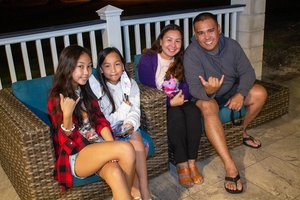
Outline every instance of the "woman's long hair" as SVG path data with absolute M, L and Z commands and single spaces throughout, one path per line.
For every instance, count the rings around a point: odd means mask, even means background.
M 50 93 L 50 97 L 58 98 L 58 103 L 60 98 L 59 94 L 63 94 L 65 98 L 66 97 L 73 98 L 75 101 L 78 97 L 76 94 L 72 84 L 73 81 L 72 74 L 76 67 L 79 59 L 82 54 L 87 54 L 91 58 L 92 58 L 91 54 L 89 50 L 83 47 L 76 45 L 72 45 L 63 49 L 60 55 L 56 72 L 54 75 L 53 85 L 52 89 Z M 91 104 L 92 96 L 88 94 L 85 88 L 85 85 L 79 85 L 81 92 L 81 99 L 76 106 L 73 113 L 77 121 L 78 126 L 81 126 L 83 124 L 83 120 L 81 112 L 82 106 L 82 102 L 84 103 L 85 109 L 88 115 L 90 123 L 93 127 L 95 119 L 91 119 L 93 109 Z M 56 105 L 54 105 L 54 112 L 62 112 L 61 108 L 59 103 Z M 62 119 L 58 119 L 57 125 L 60 125 L 62 123 Z M 53 127 L 56 129 L 59 127 Z
M 114 47 L 108 47 L 99 52 L 98 56 L 97 71 L 97 78 L 100 83 L 103 87 L 103 91 L 107 96 L 112 106 L 112 111 L 111 113 L 115 112 L 116 110 L 115 104 L 111 93 L 110 92 L 108 87 L 107 84 L 106 78 L 102 72 L 102 65 L 105 59 L 109 54 L 114 52 L 115 53 L 119 56 L 123 65 L 123 71 L 124 69 L 128 76 L 128 74 L 125 68 L 125 60 L 118 49 Z
M 162 52 L 162 48 L 160 44 L 160 42 L 168 31 L 177 31 L 180 33 L 182 40 L 182 45 L 179 52 L 174 56 L 174 61 L 169 68 L 166 73 L 166 79 L 169 79 L 172 74 L 176 79 L 177 79 L 180 81 L 184 81 L 184 76 L 183 57 L 184 52 L 183 41 L 183 32 L 180 26 L 179 26 L 175 24 L 168 24 L 170 25 L 166 25 L 161 31 L 158 37 L 153 43 L 151 48 L 143 50 L 143 54 L 148 53 L 160 53 Z

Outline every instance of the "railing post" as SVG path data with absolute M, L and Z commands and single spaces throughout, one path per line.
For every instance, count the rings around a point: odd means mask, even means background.
M 237 40 L 241 45 L 249 59 L 256 72 L 257 79 L 261 79 L 262 75 L 263 52 L 264 38 L 265 11 L 266 4 L 266 0 L 231 0 L 231 4 L 246 4 L 245 10 L 239 14 L 238 20 L 237 31 Z
M 103 46 L 106 47 L 112 46 L 118 48 L 121 53 L 123 52 L 122 41 L 121 29 L 120 16 L 123 11 L 123 10 L 113 6 L 109 5 L 106 6 L 96 11 L 99 16 L 101 20 L 106 20 L 106 31 L 105 29 L 102 33 Z

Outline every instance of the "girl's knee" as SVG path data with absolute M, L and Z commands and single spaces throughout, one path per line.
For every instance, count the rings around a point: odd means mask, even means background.
M 116 162 L 112 163 L 108 163 L 107 165 L 108 165 L 105 169 L 105 170 L 102 169 L 100 173 L 101 177 L 107 179 L 107 178 L 117 181 L 117 180 L 119 181 L 123 179 L 124 177 L 124 173 L 122 169 L 118 163 Z
M 129 142 L 120 142 L 120 147 L 119 147 L 122 154 L 122 157 L 126 158 L 129 161 L 133 160 L 134 162 L 135 158 L 135 151 L 133 145 Z
M 132 140 L 142 142 L 142 137 L 140 132 L 136 131 L 134 132 L 133 132 L 130 140 Z
M 130 142 L 133 146 L 135 150 L 136 151 L 140 151 L 144 150 L 144 146 L 143 139 L 140 133 L 138 132 L 134 132 L 129 141 L 130 141 Z

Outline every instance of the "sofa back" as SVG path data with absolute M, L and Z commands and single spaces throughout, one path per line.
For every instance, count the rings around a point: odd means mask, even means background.
M 49 91 L 52 86 L 53 80 L 53 75 L 52 75 L 40 78 L 36 78 L 31 80 L 18 81 L 12 84 L 12 91 L 15 96 L 44 122 L 48 125 L 51 126 L 51 124 L 50 120 L 48 116 L 47 107 L 47 100 L 49 95 Z

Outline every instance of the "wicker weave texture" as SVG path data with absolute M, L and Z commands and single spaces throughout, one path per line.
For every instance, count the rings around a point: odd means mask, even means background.
M 79 187 L 73 188 L 62 194 L 57 183 L 53 178 L 54 162 L 55 162 L 53 146 L 49 127 L 45 124 L 37 117 L 23 104 L 15 98 L 10 89 L 2 89 L 0 93 L 0 159 L 1 165 L 21 199 L 100 199 L 104 199 L 112 195 L 109 187 L 102 181 Z M 154 142 L 155 148 L 155 155 L 147 160 L 149 177 L 154 177 L 168 170 L 167 140 L 166 133 L 166 119 L 165 94 L 147 87 L 141 86 L 141 104 L 142 116 L 141 123 L 143 128 L 149 132 Z
M 152 178 L 168 170 L 168 147 L 166 129 L 166 119 L 167 113 L 165 104 L 166 100 L 166 96 L 165 93 L 157 90 L 158 89 L 151 88 L 141 84 L 139 84 L 140 91 L 141 111 L 141 128 L 149 133 L 155 145 L 155 155 L 147 161 L 148 173 L 148 177 Z M 127 63 L 125 67 L 130 77 L 135 78 L 135 73 L 133 63 Z
M 268 97 L 266 102 L 262 110 L 256 118 L 249 124 L 249 128 L 252 128 L 264 123 L 268 122 L 283 115 L 288 113 L 289 109 L 289 90 L 287 87 L 276 84 L 266 82 L 257 80 L 257 83 L 260 84 L 265 87 L 268 93 Z
M 149 159 L 147 163 L 148 171 L 148 176 L 151 178 L 156 176 L 168 170 L 168 150 L 167 152 L 168 147 L 166 129 L 166 109 L 165 105 L 166 97 L 164 93 L 156 90 L 147 86 L 139 85 L 141 92 L 141 121 L 142 123 L 141 128 L 149 133 L 155 145 L 155 152 L 154 156 Z

